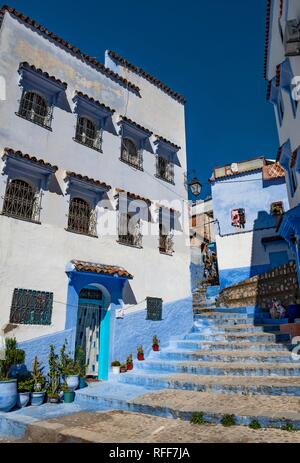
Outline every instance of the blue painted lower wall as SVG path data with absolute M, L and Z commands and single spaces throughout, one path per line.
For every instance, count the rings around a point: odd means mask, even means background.
M 227 287 L 238 283 L 251 277 L 265 272 L 271 269 L 270 263 L 265 265 L 261 265 L 248 267 L 238 268 L 234 268 L 223 270 L 219 270 L 219 274 L 221 290 Z
M 73 346 L 75 342 L 75 329 L 70 329 L 43 336 L 38 337 L 30 340 L 19 343 L 18 347 L 25 350 L 26 357 L 25 362 L 28 370 L 31 370 L 32 365 L 35 355 L 37 355 L 42 367 L 44 367 L 43 373 L 48 371 L 48 358 L 50 349 L 50 345 L 53 344 L 56 348 L 56 353 L 58 353 L 65 340 L 67 340 L 69 346 Z
M 192 297 L 163 305 L 163 321 L 154 321 L 146 320 L 146 310 L 135 313 L 129 314 L 122 319 L 115 319 L 113 334 L 113 340 L 111 358 L 114 360 L 124 361 L 131 352 L 136 359 L 136 349 L 139 344 L 143 345 L 145 356 L 149 353 L 152 348 L 152 336 L 157 335 L 161 341 L 161 345 L 166 345 L 171 337 L 189 332 L 193 325 Z

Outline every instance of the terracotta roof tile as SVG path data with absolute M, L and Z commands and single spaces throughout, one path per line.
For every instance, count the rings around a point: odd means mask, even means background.
M 77 174 L 73 172 L 69 171 L 67 171 L 66 174 L 67 177 L 72 177 L 90 184 L 109 190 L 111 189 L 111 186 L 105 183 L 98 180 L 95 180 L 86 176 L 80 175 L 82 174 Z
M 133 279 L 133 277 L 127 270 L 120 266 L 108 265 L 97 263 L 89 262 L 78 260 L 72 260 L 71 262 L 74 266 L 77 271 L 82 272 L 88 272 L 107 275 L 123 277 L 130 279 Z
M 161 141 L 171 146 L 177 150 L 180 150 L 181 149 L 180 146 L 177 145 L 161 136 L 157 135 L 156 134 L 156 138 Z
M 116 194 L 122 193 L 126 193 L 128 197 L 135 200 L 139 200 L 143 201 L 149 206 L 152 204 L 151 200 L 143 197 L 134 193 L 131 193 L 126 191 L 122 189 L 117 188 L 114 190 L 118 193 Z
M 145 132 L 149 134 L 150 137 L 153 133 L 153 132 L 137 123 L 130 119 L 125 116 L 120 116 L 121 121 L 127 122 L 128 123 L 140 130 Z
M 3 17 L 6 12 L 14 16 L 20 20 L 25 23 L 49 37 L 54 41 L 72 52 L 78 59 L 83 60 L 87 63 L 97 68 L 97 70 L 106 76 L 137 93 L 140 91 L 139 87 L 135 85 L 129 81 L 113 71 L 106 67 L 95 59 L 88 55 L 84 53 L 78 48 L 72 45 L 43 26 L 38 23 L 34 20 L 11 7 L 4 5 L 0 11 L 0 24 L 1 22 L 1 16 Z
M 285 172 L 283 168 L 279 165 L 280 164 L 276 162 L 271 164 L 263 166 L 263 179 L 266 180 L 270 180 L 274 179 L 281 178 L 285 177 Z
M 271 0 L 267 0 L 266 20 L 266 37 L 265 42 L 264 61 L 264 77 L 266 80 L 267 76 L 267 66 L 268 62 L 269 44 L 270 35 L 271 15 Z
M 100 107 L 114 114 L 115 110 L 105 105 L 99 101 L 94 99 L 93 97 L 89 97 L 88 95 L 76 90 L 75 93 L 75 94 Z
M 151 75 L 139 67 L 134 65 L 113 51 L 111 49 L 108 53 L 110 57 L 124 66 L 143 77 L 147 80 L 154 85 L 158 87 L 163 91 L 179 102 L 183 104 L 185 103 L 185 98 L 180 94 L 176 92 L 156 78 Z
M 8 155 L 24 159 L 41 166 L 49 168 L 53 170 L 54 172 L 58 170 L 58 166 L 54 166 L 47 162 L 41 159 L 38 159 L 34 156 L 28 154 L 24 154 L 19 150 L 15 150 L 11 148 L 5 147 L 4 150 L 4 155 Z
M 62 87 L 67 88 L 67 83 L 60 80 L 53 76 L 50 76 L 47 72 L 43 71 L 39 68 L 33 65 L 31 65 L 27 62 L 21 62 L 19 68 L 25 68 L 30 69 L 41 75 L 46 78 L 51 80 L 58 84 L 64 86 Z

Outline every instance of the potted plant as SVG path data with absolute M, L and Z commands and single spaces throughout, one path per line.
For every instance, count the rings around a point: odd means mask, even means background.
M 137 358 L 139 361 L 143 361 L 144 359 L 144 353 L 143 348 L 140 344 L 137 348 Z
M 16 338 L 6 338 L 5 343 L 6 359 L 9 365 L 8 376 L 10 378 L 18 378 L 18 376 L 25 377 L 28 373 L 27 369 L 24 363 L 25 359 L 25 354 L 24 350 L 18 349 L 17 344 Z
M 123 362 L 120 366 L 120 373 L 126 373 L 127 369 L 125 362 L 124 364 Z
M 45 383 L 45 378 L 42 373 L 42 369 L 38 360 L 37 356 L 35 356 L 32 366 L 33 392 L 32 390 L 31 397 L 31 405 L 38 406 L 42 405 L 44 401 L 45 396 L 45 392 L 43 389 L 43 387 Z
M 59 394 L 60 378 L 60 374 L 58 357 L 55 353 L 54 345 L 50 345 L 49 361 L 48 384 L 47 395 L 49 403 L 58 403 L 60 398 Z
M 127 358 L 126 365 L 127 363 L 127 371 L 130 370 L 134 369 L 133 368 L 133 357 L 131 353 Z
M 116 360 L 111 363 L 111 365 L 113 374 L 119 374 L 120 372 L 120 367 L 121 365 L 119 361 Z
M 33 380 L 30 376 L 22 379 L 19 379 L 18 384 L 18 404 L 21 408 L 26 407 L 30 400 L 30 395 L 33 388 Z
M 154 336 L 153 337 L 152 345 L 153 351 L 159 351 L 159 347 L 160 341 L 156 335 Z
M 74 390 L 69 388 L 69 387 L 66 382 L 62 387 L 61 389 L 63 392 L 63 397 L 64 403 L 72 403 L 74 400 L 75 396 L 75 392 Z
M 86 367 L 87 367 L 85 359 L 85 354 L 84 350 L 81 346 L 77 346 L 75 352 L 75 359 L 77 363 L 79 371 L 79 389 L 81 389 L 87 386 L 85 378 L 86 374 Z
M 79 376 L 80 368 L 77 362 L 66 353 L 67 342 L 66 340 L 60 351 L 60 361 L 59 368 L 61 372 L 61 375 L 68 386 L 71 390 L 75 391 L 79 384 Z
M 18 399 L 17 384 L 17 380 L 9 378 L 8 374 L 11 366 L 9 359 L 9 356 L 7 350 L 7 339 L 5 345 L 6 347 L 4 353 L 4 358 L 0 360 L 0 411 L 9 412 L 16 404 Z

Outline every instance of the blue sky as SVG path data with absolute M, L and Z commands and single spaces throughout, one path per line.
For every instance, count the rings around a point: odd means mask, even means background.
M 278 140 L 272 105 L 266 101 L 266 85 L 263 78 L 263 63 L 265 32 L 265 0 L 180 0 L 117 0 L 111 1 L 87 0 L 81 3 L 68 0 L 53 0 L 43 3 L 39 0 L 11 0 L 7 3 L 30 16 L 87 53 L 103 62 L 105 49 L 112 49 L 133 63 L 141 67 L 186 97 L 187 148 L 189 172 L 193 176 L 193 169 L 204 186 L 204 197 L 209 191 L 208 180 L 214 166 L 264 155 L 270 158 L 275 157 L 278 149 Z

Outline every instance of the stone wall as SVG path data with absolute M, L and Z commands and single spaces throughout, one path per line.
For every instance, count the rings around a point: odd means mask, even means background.
M 220 294 L 219 302 L 221 306 L 230 307 L 256 306 L 265 309 L 269 309 L 273 298 L 279 300 L 285 307 L 295 302 L 295 295 L 299 289 L 298 286 L 296 266 L 295 262 L 290 262 L 272 270 L 245 280 L 240 283 L 224 289 Z

